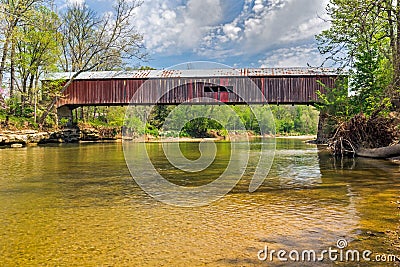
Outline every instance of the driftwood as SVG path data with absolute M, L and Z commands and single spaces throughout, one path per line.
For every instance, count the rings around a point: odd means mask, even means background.
M 328 144 L 328 147 L 334 155 L 339 156 L 347 155 L 374 158 L 388 158 L 400 156 L 399 132 L 398 127 L 399 123 L 397 114 L 387 117 L 379 116 L 379 112 L 377 112 L 368 118 L 363 114 L 359 114 L 355 116 L 349 121 L 344 123 L 340 123 L 335 134 L 330 140 Z
M 391 158 L 400 156 L 400 145 L 398 144 L 396 145 L 373 149 L 360 149 L 356 151 L 356 155 L 362 157 L 375 158 L 379 158 L 383 159 L 387 158 Z

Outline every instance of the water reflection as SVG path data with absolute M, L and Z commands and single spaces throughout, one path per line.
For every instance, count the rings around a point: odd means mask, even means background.
M 266 245 L 273 249 L 311 249 L 320 250 L 335 246 L 338 238 L 347 238 L 351 248 L 368 249 L 383 253 L 393 251 L 388 235 L 397 229 L 399 217 L 397 209 L 400 172 L 399 166 L 390 162 L 362 159 L 334 159 L 321 149 L 298 140 L 283 140 L 278 140 L 276 157 L 271 172 L 260 189 L 250 195 L 248 188 L 254 168 L 248 167 L 243 178 L 230 194 L 209 206 L 189 209 L 168 206 L 154 200 L 135 185 L 126 167 L 120 144 L 72 145 L 57 147 L 42 147 L 17 150 L 0 150 L 0 244 L 0 261 L 2 266 L 40 266 L 44 265 L 69 266 L 205 266 L 247 266 L 260 265 L 256 253 Z M 167 173 L 178 183 L 189 185 L 204 184 L 210 180 L 210 173 L 189 176 L 183 175 L 175 176 L 171 167 L 158 152 L 159 144 L 151 144 L 154 164 Z M 219 174 L 229 156 L 221 148 L 219 159 L 212 172 Z M 185 154 L 195 156 L 199 151 L 189 144 L 184 146 Z M 260 139 L 252 144 L 251 154 L 257 155 Z M 265 266 L 287 266 L 289 263 L 267 262 Z M 307 266 L 337 265 L 329 262 L 307 264 Z M 292 266 L 305 266 L 294 262 Z

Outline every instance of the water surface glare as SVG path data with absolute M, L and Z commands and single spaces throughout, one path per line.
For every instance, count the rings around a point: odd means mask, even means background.
M 319 251 L 336 246 L 337 239 L 344 238 L 349 242 L 349 248 L 362 250 L 369 249 L 377 253 L 394 253 L 394 242 L 391 238 L 399 226 L 399 204 L 400 166 L 387 161 L 360 159 L 335 160 L 314 145 L 309 145 L 300 140 L 278 139 L 275 160 L 270 173 L 261 188 L 254 193 L 249 193 L 248 188 L 254 169 L 254 159 L 258 152 L 260 143 L 269 140 L 256 140 L 251 144 L 250 163 L 243 178 L 230 194 L 210 205 L 198 208 L 182 208 L 169 206 L 152 199 L 136 185 L 126 166 L 121 144 L 89 144 L 35 147 L 20 149 L 0 149 L 0 266 L 259 266 L 287 266 L 289 263 L 261 262 L 257 259 L 257 252 L 267 245 L 271 249 L 303 250 L 312 249 Z M 196 186 L 206 184 L 222 173 L 231 154 L 226 143 L 217 143 L 217 158 L 206 172 L 187 173 L 174 169 L 162 154 L 162 144 L 148 144 L 152 161 L 156 168 L 172 182 L 183 186 Z M 183 154 L 195 160 L 199 155 L 198 144 L 189 143 L 181 146 Z M 317 263 L 308 263 L 307 266 L 335 266 L 336 264 L 325 261 Z M 292 266 L 306 266 L 299 263 Z

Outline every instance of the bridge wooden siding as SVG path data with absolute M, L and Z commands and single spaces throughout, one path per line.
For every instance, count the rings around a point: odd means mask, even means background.
M 210 70 L 197 72 L 193 70 L 188 73 L 184 71 L 169 71 L 165 73 L 157 74 L 153 71 L 141 71 L 121 74 L 110 72 L 87 73 L 76 78 L 63 94 L 57 103 L 57 107 L 66 106 L 73 108 L 80 106 L 99 106 L 128 105 L 134 95 L 142 85 L 146 83 L 144 92 L 137 99 L 136 104 L 154 104 L 158 97 L 161 88 L 174 88 L 160 98 L 157 104 L 174 105 L 196 98 L 206 97 L 215 99 L 228 104 L 241 104 L 246 102 L 228 88 L 246 88 L 250 78 L 266 98 L 266 102 L 262 97 L 250 94 L 243 96 L 249 102 L 259 104 L 312 104 L 318 101 L 318 91 L 325 92 L 325 88 L 321 83 L 332 89 L 338 76 L 332 70 L 308 69 L 248 69 L 240 71 L 244 75 L 238 75 L 239 72 L 232 71 Z M 214 85 L 226 86 L 218 92 L 210 92 L 205 88 Z M 208 104 L 206 100 L 203 104 Z

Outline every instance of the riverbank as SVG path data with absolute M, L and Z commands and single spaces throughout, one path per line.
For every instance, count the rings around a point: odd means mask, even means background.
M 251 133 L 240 133 L 229 136 L 218 136 L 206 138 L 176 137 L 155 137 L 147 134 L 145 137 L 129 137 L 123 136 L 117 128 L 102 128 L 86 127 L 81 129 L 77 127 L 72 128 L 68 128 L 56 129 L 48 131 L 41 131 L 29 129 L 25 130 L 6 130 L 0 131 L 0 146 L 5 147 L 15 147 L 34 146 L 43 144 L 62 143 L 113 142 L 119 142 L 124 141 L 157 143 L 162 142 L 213 142 L 236 141 L 244 141 L 248 139 L 259 138 L 272 138 L 287 139 L 310 140 L 315 140 L 316 136 L 312 135 L 290 136 L 273 135 L 263 136 L 258 136 Z
M 141 138 L 135 138 L 123 137 L 118 132 L 110 130 L 105 132 L 94 128 L 89 128 L 81 129 L 77 128 L 68 128 L 50 131 L 26 130 L 9 131 L 9 130 L 0 132 L 0 146 L 7 147 L 13 147 L 34 146 L 43 144 L 62 143 L 70 143 L 105 142 L 121 142 L 122 140 L 136 142 L 160 143 L 187 142 L 185 143 L 195 142 L 205 142 L 244 141 L 248 139 L 261 138 L 297 139 L 300 140 L 315 140 L 316 136 L 312 135 L 290 136 L 275 136 L 271 135 L 265 136 L 257 136 L 249 133 L 247 136 L 244 134 L 240 134 L 229 137 L 225 137 L 221 136 L 212 138 L 201 138 L 179 137 L 166 137 L 158 138 L 148 135 Z
M 165 137 L 157 138 L 153 136 L 148 136 L 137 138 L 123 137 L 124 141 L 141 142 L 155 143 L 168 142 L 200 142 L 220 142 L 241 141 L 245 141 L 249 139 L 264 138 L 290 139 L 308 141 L 312 142 L 316 140 L 317 136 L 315 135 L 301 135 L 293 136 L 271 135 L 261 136 L 250 133 L 246 134 L 242 134 L 232 135 L 228 137 L 221 136 L 210 138 L 203 138 L 181 137 Z
M 283 139 L 290 139 L 307 140 L 315 140 L 317 139 L 317 135 L 300 135 L 298 136 L 276 136 L 276 138 Z
M 43 144 L 60 143 L 96 142 L 103 142 L 116 141 L 120 138 L 117 133 L 111 129 L 107 131 L 101 131 L 101 129 L 90 128 L 80 129 L 78 127 L 68 128 L 56 129 L 49 131 L 27 130 L 17 130 L 13 131 L 7 130 L 0 131 L 0 146 L 5 147 L 15 147 L 15 148 L 27 146 L 34 146 Z
M 63 130 L 49 131 L 26 130 L 12 131 L 4 131 L 0 133 L 0 146 L 13 146 L 17 147 L 22 146 L 35 145 L 49 143 L 57 143 L 74 142 L 78 142 L 80 137 L 79 129 L 61 129 Z

